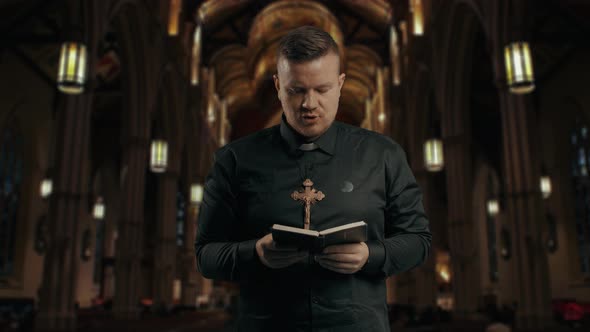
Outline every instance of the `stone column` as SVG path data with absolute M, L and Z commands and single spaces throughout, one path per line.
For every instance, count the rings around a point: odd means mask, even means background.
M 464 133 L 460 125 L 455 126 L 447 122 L 448 128 L 443 127 L 444 135 L 444 151 L 447 182 L 448 206 L 448 231 L 452 271 L 452 279 L 455 313 L 460 317 L 468 318 L 477 310 L 478 298 L 481 293 L 479 286 L 479 268 L 477 260 L 477 251 L 474 234 L 474 229 L 472 217 L 472 198 L 471 191 L 473 187 L 473 175 L 469 139 Z
M 434 243 L 432 243 L 430 254 L 426 261 L 423 264 L 412 271 L 414 275 L 416 285 L 415 290 L 416 307 L 420 310 L 429 307 L 434 307 L 436 304 L 436 289 L 435 266 L 435 249 L 438 242 L 437 238 L 437 234 L 434 234 Z M 432 191 L 428 180 L 429 172 L 422 170 L 414 173 L 417 182 L 423 193 L 423 204 L 428 217 L 432 225 L 432 217 L 430 212 L 430 208 L 434 199 Z M 433 228 L 431 225 L 430 229 L 433 233 Z
M 136 137 L 128 140 L 124 152 L 124 175 L 122 194 L 122 201 L 116 246 L 114 314 L 119 318 L 128 319 L 138 318 L 139 288 L 139 281 L 143 277 L 140 270 L 143 244 L 143 227 L 144 213 L 143 202 L 145 183 L 146 162 L 148 158 L 148 138 Z
M 547 257 L 542 238 L 542 230 L 544 219 L 542 212 L 542 199 L 539 187 L 540 166 L 535 148 L 535 120 L 529 96 L 517 96 L 505 91 L 500 95 L 502 116 L 505 196 L 506 218 L 511 236 L 512 250 L 513 254 L 510 261 L 510 269 L 512 273 L 512 283 L 516 292 L 513 294 L 517 307 L 517 323 L 519 328 L 540 330 L 548 327 L 551 321 L 550 302 L 550 289 Z
M 176 232 L 176 197 L 178 185 L 178 174 L 173 171 L 168 171 L 158 177 L 158 195 L 156 245 L 154 259 L 154 282 L 153 286 L 154 302 L 155 305 L 163 304 L 169 307 L 173 302 L 173 284 L 175 277 L 175 272 L 177 255 Z
M 39 297 L 39 312 L 36 318 L 36 329 L 40 331 L 73 331 L 76 327 L 76 312 L 74 307 L 76 298 L 77 280 L 80 257 L 80 245 L 78 235 L 78 225 L 87 212 L 88 204 L 86 198 L 87 191 L 89 135 L 91 105 L 92 95 L 67 96 L 59 94 L 61 104 L 58 114 L 55 151 L 56 157 L 54 185 L 54 191 L 50 197 L 48 217 L 49 224 L 48 247 L 45 255 L 43 277 Z
M 196 304 L 198 281 L 198 273 L 196 270 L 196 260 L 194 246 L 196 231 L 196 225 L 199 208 L 198 205 L 187 204 L 184 245 L 182 253 L 182 288 L 181 303 L 184 305 L 191 306 Z

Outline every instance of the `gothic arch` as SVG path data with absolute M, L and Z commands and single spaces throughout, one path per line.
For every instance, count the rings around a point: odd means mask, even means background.
M 129 98 L 124 98 L 123 107 L 125 111 L 124 120 L 127 135 L 125 139 L 142 139 L 146 140 L 149 136 L 150 124 L 149 114 L 153 111 L 157 78 L 158 73 L 152 69 L 160 67 L 153 64 L 159 62 L 160 56 L 144 57 L 143 54 L 154 53 L 153 50 L 162 50 L 158 45 L 153 45 L 158 39 L 153 40 L 153 36 L 149 36 L 153 29 L 152 23 L 147 21 L 149 13 L 145 5 L 127 1 L 124 5 L 120 6 L 113 18 L 116 30 L 120 35 L 122 71 L 122 81 L 123 93 Z

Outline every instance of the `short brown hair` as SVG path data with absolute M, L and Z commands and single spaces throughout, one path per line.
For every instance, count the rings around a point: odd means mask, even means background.
M 339 50 L 338 46 L 332 37 L 326 32 L 318 28 L 311 26 L 303 26 L 290 31 L 280 40 L 277 55 L 277 59 L 283 57 L 290 62 L 299 63 L 314 60 L 332 52 L 339 56 Z

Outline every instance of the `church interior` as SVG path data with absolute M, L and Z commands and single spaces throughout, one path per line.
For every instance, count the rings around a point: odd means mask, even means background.
M 279 38 L 295 27 L 309 24 L 329 32 L 340 47 L 341 67 L 346 75 L 337 120 L 389 136 L 401 145 L 422 191 L 433 237 L 431 254 L 424 265 L 387 279 L 387 298 L 392 331 L 484 331 L 493 307 L 514 331 L 590 331 L 590 94 L 583 78 L 590 75 L 590 2 L 584 0 L 166 0 L 7 0 L 0 2 L 0 176 L 0 331 L 230 331 L 239 287 L 232 283 L 206 279 L 197 272 L 194 251 L 197 215 L 214 152 L 231 141 L 280 122 L 282 111 L 273 82 Z

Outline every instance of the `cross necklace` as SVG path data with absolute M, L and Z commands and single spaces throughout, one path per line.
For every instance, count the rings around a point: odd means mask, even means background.
M 302 201 L 304 205 L 305 212 L 304 223 L 304 229 L 309 229 L 310 225 L 310 210 L 311 206 L 325 198 L 325 194 L 324 193 L 313 188 L 314 184 L 308 176 L 307 170 L 311 170 L 311 165 L 306 168 L 306 174 L 305 179 L 302 184 L 303 188 L 295 191 L 291 194 L 291 198 L 296 201 Z M 299 167 L 300 175 L 301 173 L 301 168 L 299 162 L 297 163 Z

